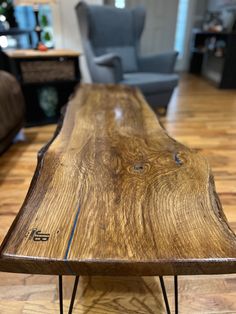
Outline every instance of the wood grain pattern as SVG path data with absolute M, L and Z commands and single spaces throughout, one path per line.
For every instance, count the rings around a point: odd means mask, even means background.
M 236 170 L 235 166 L 236 160 L 236 146 L 231 144 L 236 140 L 236 92 L 232 90 L 219 90 L 200 78 L 190 75 L 184 75 L 172 99 L 167 117 L 160 119 L 170 135 L 186 145 L 195 148 L 208 159 L 212 168 L 216 183 L 216 188 L 220 198 L 227 218 L 232 229 L 236 232 Z M 0 158 L 0 242 L 2 241 L 8 230 L 24 199 L 35 169 L 37 152 L 51 138 L 56 125 L 43 126 L 25 129 L 26 140 L 15 144 L 4 154 Z M 0 272 L 0 314 L 58 313 L 57 279 L 55 276 L 18 274 Z M 236 314 L 236 274 L 229 275 L 191 276 L 181 276 L 179 282 L 180 314 Z M 130 291 L 122 290 L 119 283 L 119 288 L 112 288 L 114 292 L 108 300 L 111 284 L 117 282 L 113 276 L 109 285 L 105 277 L 100 277 L 101 289 L 96 279 L 97 296 L 89 291 L 94 285 L 89 286 L 83 300 L 90 308 L 89 312 L 82 304 L 80 291 L 85 289 L 80 282 L 74 313 L 87 314 L 92 312 L 97 313 L 98 303 L 93 301 L 99 299 L 99 303 L 106 304 L 103 314 L 114 313 L 113 302 L 117 302 L 120 297 L 124 300 L 122 313 L 128 313 L 129 305 L 132 301 L 132 296 L 136 296 L 135 291 L 141 291 L 139 298 L 143 296 L 145 292 L 142 288 L 142 281 L 138 281 L 133 285 L 129 285 Z M 158 284 L 158 278 L 150 277 L 151 290 L 146 295 L 146 304 L 153 309 L 153 313 L 157 313 L 152 297 L 158 298 L 158 290 L 153 290 L 155 280 Z M 68 306 L 74 279 L 70 276 L 65 277 L 64 303 Z M 173 281 L 172 277 L 166 277 L 166 284 L 170 301 L 173 301 Z M 128 277 L 124 282 L 125 286 L 128 280 L 133 283 L 133 277 Z M 92 277 L 91 282 L 96 278 Z M 92 296 L 91 300 L 88 296 Z
M 160 126 L 154 114 L 149 108 L 138 91 L 125 87 L 86 86 L 81 88 L 74 98 L 70 101 L 61 131 L 43 155 L 31 188 L 14 226 L 8 235 L 2 247 L 0 263 L 0 270 L 32 273 L 110 275 L 159 275 L 228 273 L 236 271 L 236 238 L 227 223 L 215 191 L 213 178 L 207 161 L 195 151 L 191 150 L 171 139 Z M 29 236 L 33 228 L 50 235 L 49 241 L 32 241 Z

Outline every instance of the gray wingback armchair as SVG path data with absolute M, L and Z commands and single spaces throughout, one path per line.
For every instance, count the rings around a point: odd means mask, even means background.
M 145 10 L 141 5 L 133 9 L 119 9 L 109 6 L 89 5 L 82 1 L 75 7 L 79 24 L 80 31 L 85 55 L 92 81 L 98 83 L 114 83 L 125 84 L 140 88 L 150 105 L 154 107 L 159 106 L 167 107 L 172 93 L 178 82 L 178 76 L 173 72 L 177 54 L 176 52 L 144 57 L 139 55 L 139 44 L 145 21 Z

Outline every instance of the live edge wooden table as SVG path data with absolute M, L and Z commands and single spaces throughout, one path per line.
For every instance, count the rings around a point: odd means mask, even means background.
M 159 276 L 167 313 L 170 312 L 163 276 L 174 275 L 175 299 L 175 311 L 178 312 L 178 275 L 220 274 L 236 272 L 236 236 L 228 225 L 215 189 L 214 182 L 208 163 L 200 154 L 176 142 L 162 129 L 155 115 L 137 90 L 122 86 L 82 85 L 68 103 L 65 116 L 54 137 L 39 153 L 38 164 L 28 193 L 22 207 L 1 246 L 0 257 L 0 271 L 12 272 L 59 275 L 60 312 L 63 313 L 62 276 L 67 275 L 76 276 L 69 312 L 72 312 L 78 281 L 80 275 L 112 275 Z

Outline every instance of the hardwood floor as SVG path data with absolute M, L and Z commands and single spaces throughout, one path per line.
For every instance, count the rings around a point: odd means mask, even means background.
M 215 177 L 216 185 L 225 213 L 233 230 L 236 232 L 236 92 L 218 90 L 208 83 L 195 77 L 186 75 L 182 78 L 181 82 L 172 99 L 167 117 L 161 120 L 170 135 L 187 146 L 197 149 L 209 160 Z M 126 278 L 119 277 L 95 278 L 82 277 L 79 287 L 74 313 L 86 314 L 125 313 L 148 314 L 164 313 L 158 278 L 153 277 L 137 278 L 132 277 Z M 36 163 L 36 153 L 52 136 L 55 126 L 46 126 L 24 130 L 27 140 L 12 146 L 0 159 L 0 242 L 2 240 L 24 200 Z M 50 276 L 40 276 L 0 273 L 0 313 L 58 313 L 57 278 Z M 179 280 L 179 288 L 180 294 L 179 301 L 180 313 L 190 314 L 194 313 L 223 314 L 236 313 L 236 275 L 222 275 L 218 276 L 182 276 Z M 73 283 L 73 278 L 66 278 L 64 296 L 66 309 L 69 300 Z M 171 305 L 173 302 L 173 285 L 172 278 L 166 278 L 166 283 Z

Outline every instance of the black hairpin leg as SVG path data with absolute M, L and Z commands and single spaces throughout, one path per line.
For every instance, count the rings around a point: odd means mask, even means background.
M 68 314 L 72 314 L 74 303 L 75 298 L 77 290 L 79 280 L 79 276 L 76 276 L 73 289 L 71 300 L 69 309 Z
M 59 294 L 60 310 L 60 314 L 63 314 L 63 290 L 62 277 L 63 276 L 59 275 Z
M 166 292 L 164 280 L 162 276 L 159 276 L 160 282 L 161 287 L 164 300 L 166 309 L 166 313 L 169 314 L 171 314 L 169 305 L 168 298 Z
M 162 276 L 159 276 L 160 282 L 161 287 L 164 300 L 167 314 L 171 314 L 171 313 L 170 309 L 167 295 L 165 287 L 164 280 Z M 178 314 L 178 277 L 176 274 L 174 277 L 174 289 L 175 307 L 175 314 Z
M 76 276 L 75 279 L 72 295 L 69 308 L 68 314 L 72 314 L 75 298 L 77 290 L 79 280 L 79 276 Z M 60 314 L 63 314 L 63 286 L 62 277 L 63 276 L 59 275 L 59 294 L 60 310 Z
M 178 276 L 174 276 L 174 286 L 175 302 L 175 314 L 178 314 Z
M 162 276 L 159 276 L 160 283 L 164 300 L 167 314 L 171 314 L 167 295 L 165 285 L 164 280 Z M 77 290 L 78 285 L 79 281 L 79 276 L 76 276 L 75 279 L 72 295 L 70 303 L 68 314 L 72 314 L 73 308 Z M 175 314 L 178 314 L 178 276 L 174 276 L 174 285 L 175 305 Z M 60 310 L 60 314 L 63 314 L 63 292 L 62 277 L 63 276 L 59 275 L 59 290 Z

